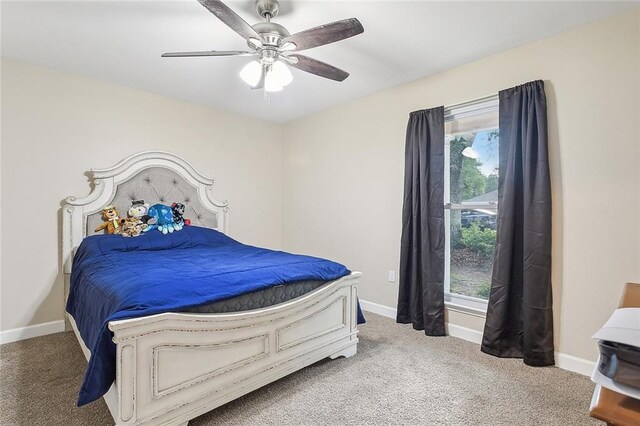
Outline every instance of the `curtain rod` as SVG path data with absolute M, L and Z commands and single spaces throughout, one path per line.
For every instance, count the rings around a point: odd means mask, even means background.
M 497 92 L 492 94 L 470 100 L 465 101 L 454 104 L 448 105 L 445 106 L 445 110 L 449 110 L 468 106 L 498 98 L 498 94 Z

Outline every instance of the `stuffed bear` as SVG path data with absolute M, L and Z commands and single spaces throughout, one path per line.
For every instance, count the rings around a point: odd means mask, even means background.
M 121 227 L 120 221 L 119 214 L 116 208 L 112 205 L 108 205 L 102 209 L 102 215 L 103 223 L 96 228 L 95 231 L 96 233 L 105 229 L 107 234 L 116 234 L 120 233 Z
M 183 216 L 186 208 L 184 204 L 180 203 L 173 202 L 171 206 L 172 211 L 174 219 L 174 222 L 178 225 L 181 230 L 184 225 L 188 226 L 192 224 L 191 223 L 190 219 L 185 219 Z
M 171 208 L 167 206 L 160 204 L 155 204 L 149 208 L 148 213 L 152 218 L 156 219 L 156 222 L 153 224 L 148 226 L 144 231 L 145 232 L 155 229 L 157 229 L 164 234 L 171 233 L 175 231 L 178 231 L 183 228 L 176 225 Z

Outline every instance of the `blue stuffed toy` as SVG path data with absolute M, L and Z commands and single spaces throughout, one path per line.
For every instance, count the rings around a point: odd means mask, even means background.
M 182 227 L 175 223 L 173 213 L 171 207 L 160 204 L 155 204 L 148 209 L 148 215 L 152 218 L 156 219 L 156 223 L 148 226 L 144 231 L 145 232 L 155 229 L 157 229 L 164 234 L 171 233 L 175 231 L 179 231 Z

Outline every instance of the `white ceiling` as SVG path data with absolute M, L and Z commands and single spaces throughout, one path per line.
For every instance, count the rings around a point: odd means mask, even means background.
M 281 1 L 281 15 L 275 21 L 285 26 L 292 33 L 325 23 L 349 17 L 358 17 L 365 29 L 364 34 L 330 45 L 310 50 L 304 53 L 350 72 L 351 76 L 341 84 L 293 69 L 294 82 L 282 92 L 266 96 L 260 91 L 249 90 L 237 75 L 249 58 L 159 58 L 165 51 L 246 49 L 243 39 L 218 20 L 195 0 L 170 1 L 148 1 L 2 2 L 2 56 L 82 75 L 275 122 L 283 122 L 307 115 L 334 105 L 518 46 L 638 5 L 630 2 L 520 2 L 334 1 Z M 253 8 L 254 0 L 228 1 L 233 9 L 251 24 L 260 21 Z

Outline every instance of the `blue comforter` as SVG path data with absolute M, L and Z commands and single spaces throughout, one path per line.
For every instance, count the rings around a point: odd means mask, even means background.
M 78 406 L 94 401 L 105 394 L 115 379 L 115 346 L 107 323 L 111 321 L 181 310 L 230 298 L 268 287 L 303 280 L 333 280 L 351 273 L 345 266 L 331 261 L 307 256 L 296 255 L 244 245 L 215 230 L 192 226 L 165 236 L 158 232 L 150 232 L 136 238 L 127 238 L 117 235 L 92 236 L 83 240 L 74 258 L 67 310 L 74 318 L 82 338 L 92 352 L 78 399 Z

